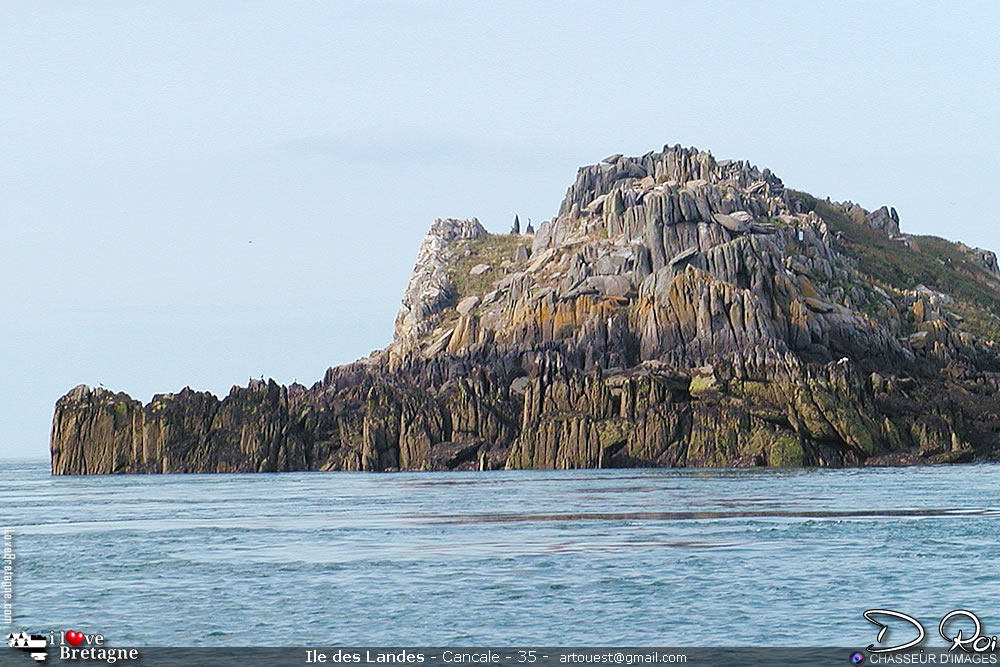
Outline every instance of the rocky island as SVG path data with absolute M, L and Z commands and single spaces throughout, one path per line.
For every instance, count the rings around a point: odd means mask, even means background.
M 825 201 L 787 188 L 777 176 L 743 161 L 717 160 L 708 152 L 677 146 L 635 157 L 615 155 L 579 170 L 556 215 L 533 233 L 489 234 L 477 220 L 436 219 L 420 247 L 388 347 L 354 363 L 330 369 L 311 387 L 253 380 L 222 398 L 189 389 L 156 396 L 146 405 L 122 393 L 78 385 L 56 403 L 51 438 L 52 474 L 215 472 L 455 470 L 716 466 L 836 466 L 963 462 L 1000 458 L 1000 275 L 994 253 L 933 237 L 903 234 L 896 210 Z

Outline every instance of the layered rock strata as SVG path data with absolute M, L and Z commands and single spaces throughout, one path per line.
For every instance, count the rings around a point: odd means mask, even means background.
M 556 216 L 530 234 L 492 235 L 474 220 L 437 219 L 423 242 L 396 321 L 394 340 L 387 348 L 353 364 L 331 369 L 310 388 L 257 381 L 220 399 L 191 389 L 156 396 L 146 406 L 121 393 L 78 386 L 57 402 L 52 433 L 52 471 L 56 474 L 139 472 L 253 472 L 303 470 L 410 470 L 664 466 L 834 466 L 887 463 L 956 462 L 997 457 L 1000 426 L 1000 355 L 994 341 L 1000 329 L 1000 278 L 993 253 L 923 237 L 901 236 L 896 209 L 824 202 L 790 190 L 772 173 L 741 161 L 715 160 L 708 152 L 674 146 L 639 157 L 613 156 L 579 171 Z M 917 276 L 895 267 L 929 267 Z

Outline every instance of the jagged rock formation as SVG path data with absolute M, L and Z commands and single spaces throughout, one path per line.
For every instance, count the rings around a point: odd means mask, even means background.
M 449 250 L 453 241 L 461 239 L 476 239 L 485 237 L 488 233 L 478 220 L 474 218 L 470 220 L 437 219 L 422 242 L 418 252 L 417 261 L 401 303 L 395 324 L 395 340 L 402 348 L 426 333 L 426 324 L 428 317 L 440 311 L 451 303 L 455 296 L 455 291 L 448 278 L 447 269 L 451 258 Z
M 980 248 L 973 248 L 957 242 L 956 247 L 966 253 L 972 256 L 978 264 L 992 273 L 1000 273 L 1000 267 L 998 263 L 997 255 L 992 251 Z
M 899 218 L 895 208 L 883 206 L 872 212 L 866 214 L 866 221 L 869 226 L 892 236 L 896 236 L 900 234 L 899 222 Z
M 996 457 L 1000 447 L 1000 351 L 1000 278 L 993 253 L 929 237 L 901 236 L 896 209 L 832 203 L 787 189 L 775 175 L 742 161 L 717 161 L 707 152 L 675 146 L 638 157 L 615 155 L 579 171 L 556 216 L 528 235 L 489 235 L 477 220 L 437 219 L 422 244 L 389 347 L 353 364 L 332 369 L 312 388 L 253 382 L 222 399 L 190 390 L 157 396 L 145 407 L 124 394 L 79 386 L 57 402 L 51 443 L 53 473 L 544 468 L 631 466 L 834 465 L 963 461 Z

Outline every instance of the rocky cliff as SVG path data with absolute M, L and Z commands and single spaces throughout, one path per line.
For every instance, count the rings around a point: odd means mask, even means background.
M 771 172 L 741 161 L 716 160 L 707 152 L 675 146 L 638 157 L 614 156 L 579 170 L 556 215 L 533 234 L 490 235 L 477 220 L 437 219 L 421 246 L 396 322 L 394 340 L 386 349 L 347 366 L 332 368 L 312 387 L 259 382 L 235 388 L 223 399 L 190 389 L 156 396 L 146 406 L 124 394 L 79 386 L 57 401 L 51 439 L 53 474 L 323 470 L 410 470 L 656 466 L 825 466 L 981 460 L 1000 457 L 1000 278 L 994 253 L 933 237 L 901 235 L 897 210 L 823 201 L 789 189 Z

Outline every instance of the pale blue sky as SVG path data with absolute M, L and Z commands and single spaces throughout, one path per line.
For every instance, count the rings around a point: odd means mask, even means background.
M 46 456 L 54 400 L 79 382 L 123 390 L 142 400 L 189 385 L 223 394 L 252 375 L 311 384 L 330 366 L 351 361 L 390 341 L 393 318 L 421 238 L 435 216 L 478 216 L 492 231 L 506 231 L 514 213 L 539 221 L 553 215 L 577 168 L 617 151 L 636 155 L 674 142 L 709 149 L 718 157 L 745 158 L 775 171 L 789 186 L 874 208 L 887 202 L 899 210 L 905 232 L 936 234 L 999 250 L 994 183 L 1000 174 L 1000 46 L 1000 3 L 614 2 L 413 2 L 31 2 L 0 2 L 0 306 L 0 456 Z

